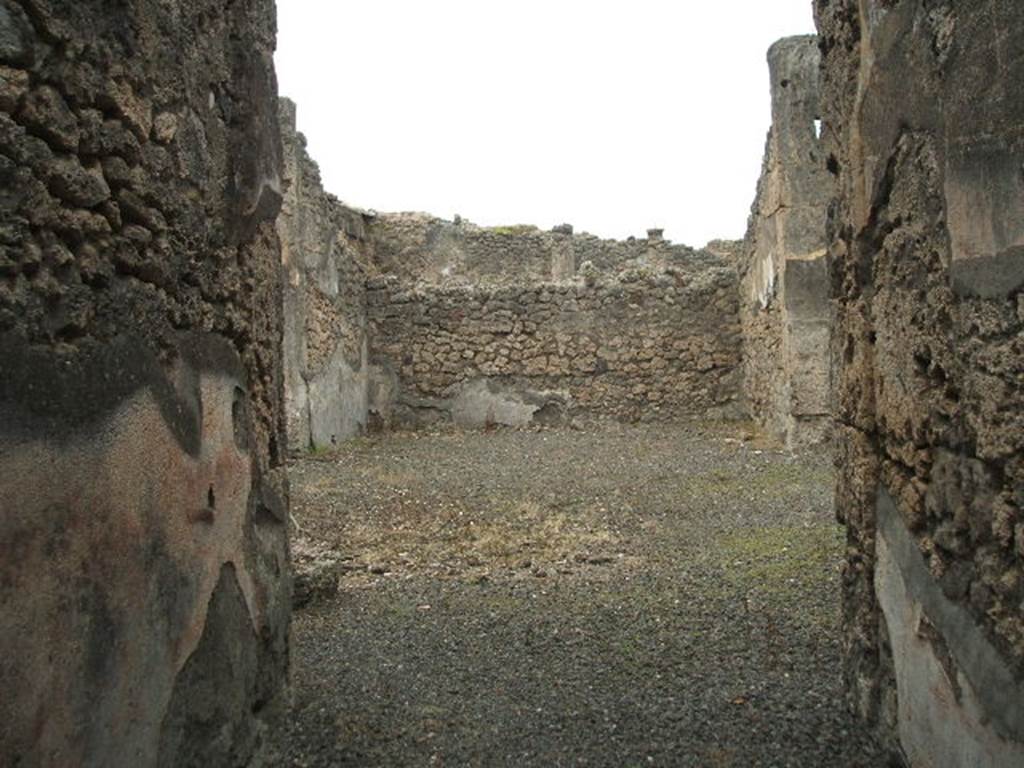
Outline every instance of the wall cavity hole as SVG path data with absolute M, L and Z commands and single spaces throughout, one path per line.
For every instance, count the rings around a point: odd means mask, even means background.
M 790 84 L 791 81 L 788 79 L 783 79 L 780 83 L 781 87 L 784 88 L 788 88 Z
M 212 509 L 216 509 L 216 499 L 214 490 L 212 485 L 208 488 L 207 499 L 207 504 L 208 508 Z

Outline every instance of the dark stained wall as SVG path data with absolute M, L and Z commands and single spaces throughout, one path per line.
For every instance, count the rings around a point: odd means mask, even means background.
M 73 0 L 0 0 L 0 690 L 0 764 L 23 766 L 239 765 L 255 751 L 266 720 L 280 707 L 287 669 L 290 590 L 282 414 L 280 250 L 273 223 L 280 204 L 280 147 L 274 70 L 275 21 L 273 0 Z

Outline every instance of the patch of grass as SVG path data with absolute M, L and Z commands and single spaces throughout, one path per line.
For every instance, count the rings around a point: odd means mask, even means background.
M 718 748 L 711 748 L 706 755 L 708 768 L 731 768 L 737 764 L 735 761 L 736 755 L 735 750 L 731 750 Z
M 744 591 L 756 601 L 775 602 L 781 600 L 799 600 L 801 594 L 809 590 L 820 589 L 823 576 L 840 562 L 843 551 L 843 528 L 829 523 L 811 525 L 770 528 L 752 528 L 720 538 L 711 549 L 722 570 L 725 582 L 733 589 Z
M 547 568 L 567 557 L 571 558 L 577 554 L 607 554 L 616 541 L 614 536 L 586 515 L 565 513 L 530 500 L 509 500 L 495 503 L 489 510 L 447 509 L 443 512 L 427 508 L 410 524 L 407 516 L 418 513 L 411 505 L 403 515 L 407 520 L 397 525 L 382 525 L 379 520 L 350 521 L 346 529 L 347 545 L 357 554 L 360 562 L 393 565 L 407 561 L 409 565 L 423 566 L 438 563 L 453 567 L 460 574 L 468 569 L 511 568 L 518 569 L 528 559 L 532 567 Z M 401 486 L 402 475 L 383 471 L 369 473 L 375 483 Z
M 608 531 L 601 529 L 595 530 L 588 527 L 583 519 L 544 507 L 530 500 L 511 503 L 504 513 L 480 521 L 474 526 L 465 547 L 484 559 L 506 565 L 513 559 L 528 556 L 546 561 L 557 560 L 561 554 L 589 551 L 599 546 L 612 543 L 614 539 Z
M 809 468 L 804 464 L 791 464 L 775 462 L 768 463 L 749 472 L 719 469 L 683 478 L 683 487 L 698 496 L 706 496 L 742 492 L 758 494 L 775 495 L 802 494 L 809 488 L 827 486 L 831 483 L 832 475 L 827 467 Z
M 307 450 L 307 454 L 309 457 L 320 458 L 333 454 L 337 450 L 336 446 L 321 446 L 311 445 Z
M 511 225 L 499 226 L 488 228 L 488 231 L 498 235 L 511 236 L 519 236 L 539 231 L 536 226 L 530 225 L 519 224 L 517 225 Z
M 418 484 L 421 478 L 414 472 L 406 469 L 383 466 L 372 466 L 361 470 L 362 475 L 383 489 L 399 489 L 408 488 Z
M 311 445 L 302 453 L 301 458 L 305 459 L 324 460 L 335 459 L 345 456 L 364 456 L 380 446 L 380 440 L 373 436 L 355 436 L 331 445 L 315 446 Z

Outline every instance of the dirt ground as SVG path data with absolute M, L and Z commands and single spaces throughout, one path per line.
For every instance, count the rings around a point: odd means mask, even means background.
M 331 453 L 301 457 L 291 468 L 298 609 L 293 626 L 293 717 L 273 739 L 271 764 L 289 766 L 864 766 L 885 766 L 887 760 L 844 710 L 839 672 L 839 569 L 844 537 L 832 513 L 832 469 L 825 450 L 795 456 L 774 449 L 737 425 L 695 425 L 388 435 L 354 440 Z

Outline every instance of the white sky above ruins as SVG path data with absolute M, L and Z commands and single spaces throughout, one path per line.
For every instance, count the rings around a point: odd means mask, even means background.
M 367 0 L 279 0 L 279 50 L 276 58 L 281 93 L 298 102 L 298 123 L 320 168 L 326 188 L 349 204 L 384 211 L 424 211 L 449 219 L 457 214 L 482 225 L 533 224 L 546 228 L 564 222 L 603 237 L 643 236 L 648 227 L 662 227 L 673 241 L 699 246 L 715 237 L 742 237 L 754 192 L 771 115 L 766 50 L 779 37 L 814 32 L 810 0 L 516 0 Z

